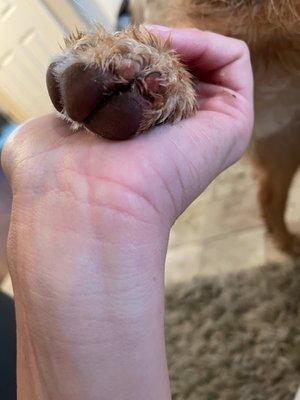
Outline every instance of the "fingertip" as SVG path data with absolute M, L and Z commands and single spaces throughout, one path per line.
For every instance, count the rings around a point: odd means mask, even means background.
M 172 28 L 166 26 L 153 24 L 144 24 L 145 28 L 151 31 L 153 31 L 161 33 L 170 33 L 172 29 Z
M 149 24 L 145 24 L 145 28 L 151 33 L 159 36 L 166 41 L 169 40 L 171 46 L 176 52 L 180 54 L 183 59 L 189 60 L 193 58 L 198 55 L 199 41 L 201 48 L 202 33 L 199 29 L 193 28 L 177 28 L 169 27 L 161 25 Z
M 146 29 L 149 33 L 150 33 L 160 37 L 162 39 L 166 41 L 170 40 L 174 31 L 174 29 L 165 26 L 159 25 L 146 24 L 144 25 Z

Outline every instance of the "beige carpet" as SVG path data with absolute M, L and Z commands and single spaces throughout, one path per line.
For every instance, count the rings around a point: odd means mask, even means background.
M 294 400 L 300 381 L 300 266 L 287 266 L 272 265 L 252 270 L 210 278 L 197 278 L 188 284 L 179 284 L 168 289 L 166 325 L 168 356 L 173 396 L 174 400 Z

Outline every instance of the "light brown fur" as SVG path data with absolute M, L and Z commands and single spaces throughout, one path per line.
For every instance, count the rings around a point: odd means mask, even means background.
M 252 149 L 253 159 L 259 173 L 259 200 L 264 220 L 276 243 L 283 250 L 291 254 L 300 254 L 300 238 L 289 232 L 284 217 L 289 189 L 294 175 L 300 164 L 300 0 L 140 0 L 130 0 L 135 21 L 167 25 L 174 27 L 194 27 L 204 30 L 209 30 L 244 40 L 248 45 L 251 52 L 255 78 L 255 103 L 256 119 Z
M 65 39 L 66 46 L 61 54 L 56 58 L 53 73 L 58 83 L 61 79 L 62 74 L 66 73 L 68 67 L 76 63 L 82 63 L 87 67 L 93 67 L 98 68 L 99 72 L 112 74 L 114 82 L 121 85 L 137 80 L 142 91 L 148 92 L 146 81 L 148 76 L 154 73 L 159 73 L 159 91 L 152 94 L 155 98 L 150 107 L 146 108 L 138 131 L 142 132 L 154 125 L 167 121 L 173 123 L 189 116 L 195 112 L 197 104 L 196 97 L 192 82 L 192 76 L 184 67 L 176 53 L 171 48 L 170 42 L 161 40 L 142 27 L 131 26 L 123 31 L 112 34 L 100 26 L 87 33 L 78 32 Z M 84 124 L 74 122 L 69 116 L 65 106 L 62 112 L 65 118 L 73 123 L 73 128 L 84 127 Z M 124 76 L 134 68 L 134 78 Z
M 267 65 L 271 62 L 277 62 L 291 69 L 295 69 L 299 71 L 300 65 L 299 53 L 300 49 L 300 0 L 180 0 L 131 0 L 131 5 L 135 21 L 139 23 L 144 22 L 150 23 L 163 24 L 174 27 L 196 27 L 203 30 L 208 30 L 235 37 L 247 42 L 253 56 L 254 65 L 258 56 Z

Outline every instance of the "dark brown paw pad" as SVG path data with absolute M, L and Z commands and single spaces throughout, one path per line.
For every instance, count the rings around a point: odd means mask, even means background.
M 160 107 L 163 97 L 164 85 L 159 73 L 151 73 L 145 76 L 138 76 L 138 67 L 124 63 L 122 70 L 103 72 L 99 68 L 79 63 L 75 63 L 68 67 L 57 77 L 55 73 L 56 64 L 52 63 L 49 67 L 47 73 L 47 85 L 49 94 L 53 104 L 59 112 L 65 112 L 70 119 L 83 125 L 91 131 L 111 140 L 125 140 L 139 132 L 144 124 L 145 112 L 158 104 Z

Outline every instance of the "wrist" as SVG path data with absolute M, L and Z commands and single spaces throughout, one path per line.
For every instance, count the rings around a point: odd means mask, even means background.
M 120 267 L 119 274 L 117 262 L 108 266 L 101 263 L 97 265 L 85 265 L 80 278 L 71 271 L 55 271 L 56 267 L 62 269 L 62 264 L 50 267 L 40 262 L 39 273 L 30 271 L 34 266 L 30 264 L 23 264 L 24 277 L 14 280 L 16 296 L 18 351 L 18 395 L 20 400 L 77 399 L 97 399 L 100 393 L 106 393 L 100 398 L 121 400 L 128 399 L 133 400 L 143 398 L 148 393 L 147 400 L 169 400 L 169 385 L 164 343 L 164 320 L 163 253 L 160 257 L 158 253 L 150 263 L 144 255 L 139 254 L 139 271 L 130 271 L 129 255 Z M 105 259 L 105 253 L 114 249 L 103 246 L 102 250 Z M 151 246 L 153 255 L 158 251 Z M 73 264 L 74 269 L 83 267 Z M 131 256 L 132 263 L 138 262 Z M 114 254 L 115 261 L 119 255 Z
M 72 314 L 76 305 L 76 313 L 79 319 L 88 312 L 102 318 L 120 321 L 125 324 L 137 321 L 149 314 L 161 314 L 163 308 L 164 286 L 164 266 L 168 240 L 168 234 L 162 234 L 147 239 L 145 232 L 137 232 L 136 241 L 130 244 L 115 240 L 117 236 L 113 228 L 114 241 L 110 242 L 108 234 L 104 240 L 79 235 L 73 230 L 60 232 L 49 227 L 41 226 L 39 222 L 28 223 L 25 218 L 23 227 L 18 224 L 17 232 L 14 227 L 15 214 L 12 219 L 12 223 L 8 243 L 8 250 L 10 270 L 14 287 L 16 304 L 21 303 L 29 312 L 34 322 L 47 316 L 51 322 Z
M 168 238 L 168 230 L 157 224 L 146 224 L 134 219 L 122 219 L 108 229 L 112 217 L 111 210 L 104 210 L 98 217 L 99 223 L 85 221 L 87 210 L 78 207 L 71 212 L 66 223 L 65 207 L 56 201 L 53 208 L 40 203 L 42 198 L 33 204 L 15 195 L 9 243 L 9 258 L 15 293 L 18 337 L 18 387 L 20 400 L 29 398 L 47 400 L 51 398 L 76 400 L 81 398 L 92 399 L 107 390 L 107 398 L 132 399 L 143 398 L 146 389 L 150 399 L 169 399 L 169 388 L 164 345 L 163 323 L 164 305 L 164 264 Z M 127 397 L 121 394 L 125 389 L 130 393 Z M 116 375 L 119 380 L 119 389 L 115 383 Z M 77 225 L 77 220 L 86 222 Z M 96 230 L 90 232 L 92 225 Z
M 139 299 L 148 298 L 147 291 L 156 286 L 158 282 L 163 282 L 164 265 L 170 226 L 165 223 L 158 223 L 154 218 L 149 221 L 144 221 L 128 213 L 121 213 L 113 207 L 92 207 L 72 201 L 68 198 L 55 193 L 28 197 L 14 193 L 14 198 L 8 246 L 8 254 L 11 273 L 16 293 L 19 289 L 24 293 L 28 292 L 30 296 L 42 296 L 47 300 L 48 294 L 62 299 L 72 297 L 74 293 L 91 293 L 96 296 L 111 294 L 117 302 L 119 294 L 124 297 L 120 300 L 124 301 L 126 295 L 130 296 L 132 291 L 140 291 Z
M 84 398 L 88 400 L 98 398 L 100 393 L 102 399 L 133 400 L 144 398 L 148 400 L 170 400 L 168 373 L 165 352 L 163 320 L 162 315 L 148 315 L 135 324 L 131 323 L 127 325 L 119 321 L 102 321 L 96 333 L 87 340 L 86 335 L 90 329 L 91 320 L 86 326 L 82 321 L 74 327 L 78 341 L 74 337 L 66 343 L 62 342 L 51 335 L 38 335 L 21 316 L 17 318 L 18 324 L 18 399 L 25 400 L 71 399 L 75 400 Z M 64 329 L 63 325 L 57 324 L 54 329 Z M 53 331 L 53 324 L 48 328 L 48 332 Z M 17 314 L 21 312 L 20 307 Z

